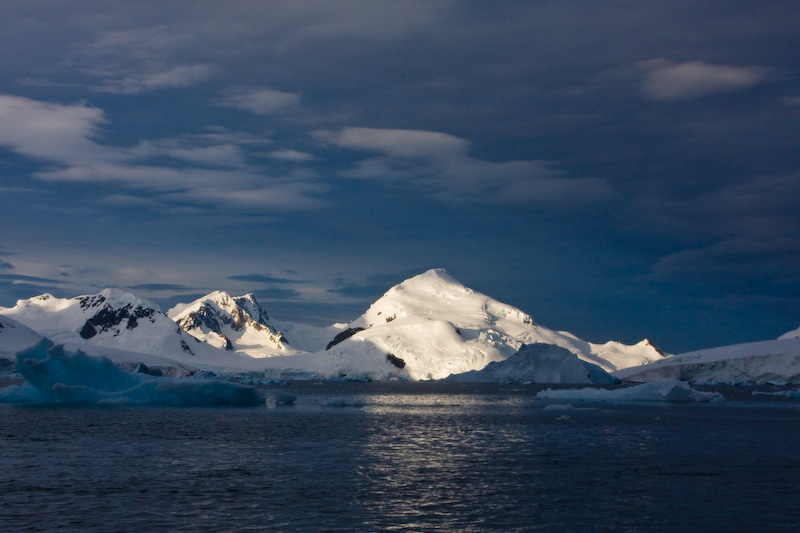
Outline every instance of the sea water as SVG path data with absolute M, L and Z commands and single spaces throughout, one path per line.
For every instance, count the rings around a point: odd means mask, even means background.
M 298 396 L 294 406 L 231 408 L 100 407 L 0 405 L 0 531 L 457 531 L 792 531 L 800 528 L 800 401 L 772 396 L 753 396 L 748 388 L 722 389 L 728 401 L 699 404 L 551 402 L 535 398 L 541 387 L 486 384 L 408 383 L 303 383 L 282 388 Z

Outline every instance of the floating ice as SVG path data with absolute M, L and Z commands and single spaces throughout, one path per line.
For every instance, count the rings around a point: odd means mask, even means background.
M 16 361 L 17 372 L 26 380 L 24 384 L 0 389 L 0 402 L 29 403 L 171 405 L 258 405 L 266 403 L 294 403 L 294 396 L 284 393 L 272 393 L 265 397 L 259 389 L 234 383 L 213 380 L 160 378 L 141 373 L 131 373 L 115 365 L 107 358 L 89 356 L 79 350 L 75 353 L 66 353 L 62 345 L 55 345 L 47 338 L 36 345 L 17 354 Z
M 582 411 L 593 410 L 593 408 L 580 407 L 576 407 L 570 404 L 551 404 L 544 407 L 543 410 L 550 411 L 565 411 L 570 410 L 568 411 L 580 410 Z
M 773 392 L 769 392 L 753 391 L 752 394 L 754 396 L 770 396 L 783 397 L 795 399 L 800 399 L 800 389 L 796 390 L 792 390 Z
M 325 403 L 323 407 L 362 407 L 366 405 L 362 400 L 358 399 L 353 399 L 342 396 L 334 399 Z
M 540 399 L 579 401 L 647 401 L 670 402 L 704 402 L 721 400 L 725 399 L 720 393 L 699 391 L 690 387 L 688 383 L 670 379 L 665 379 L 630 387 L 610 390 L 606 389 L 593 388 L 555 390 L 549 389 L 537 393 L 536 397 Z
M 517 352 L 504 361 L 488 363 L 485 368 L 447 377 L 446 381 L 467 382 L 501 382 L 524 383 L 583 384 L 608 384 L 619 383 L 618 379 L 614 378 L 598 366 L 579 359 L 575 354 L 560 346 L 541 343 L 523 345 Z

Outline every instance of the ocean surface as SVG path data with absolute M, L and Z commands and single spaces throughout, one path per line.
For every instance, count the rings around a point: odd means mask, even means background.
M 702 404 L 586 403 L 557 404 L 536 399 L 537 386 L 441 383 L 302 383 L 280 388 L 298 396 L 294 406 L 234 408 L 93 407 L 0 405 L 0 531 L 688 531 L 797 531 L 800 527 L 800 401 L 770 396 L 753 396 L 751 387 L 719 387 L 728 401 Z

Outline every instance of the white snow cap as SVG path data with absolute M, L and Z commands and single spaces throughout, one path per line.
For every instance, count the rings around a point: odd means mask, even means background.
M 539 343 L 559 346 L 575 354 L 581 359 L 597 365 L 606 371 L 660 359 L 662 355 L 649 343 L 627 346 L 614 342 L 596 346 L 565 332 L 557 332 L 535 324 L 531 316 L 512 306 L 498 301 L 463 285 L 442 269 L 432 269 L 392 287 L 360 317 L 349 324 L 339 341 L 331 343 L 325 365 L 337 364 L 348 372 L 360 367 L 374 379 L 386 379 L 395 375 L 412 379 L 439 379 L 455 374 L 481 369 L 489 363 L 504 360 L 519 350 L 522 345 Z
M 260 306 L 252 293 L 234 298 L 224 291 L 215 291 L 188 304 L 181 304 L 170 309 L 167 314 L 180 328 L 199 340 L 224 350 L 233 351 L 252 357 L 267 357 L 277 355 L 285 355 L 290 352 L 286 339 L 269 323 L 267 312 Z

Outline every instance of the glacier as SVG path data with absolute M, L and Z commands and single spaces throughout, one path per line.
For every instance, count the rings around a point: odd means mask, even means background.
M 800 338 L 795 337 L 779 338 L 781 339 L 726 346 L 674 355 L 650 364 L 622 369 L 612 374 L 625 381 L 636 382 L 646 382 L 668 378 L 697 383 L 763 384 L 768 383 L 800 383 Z

